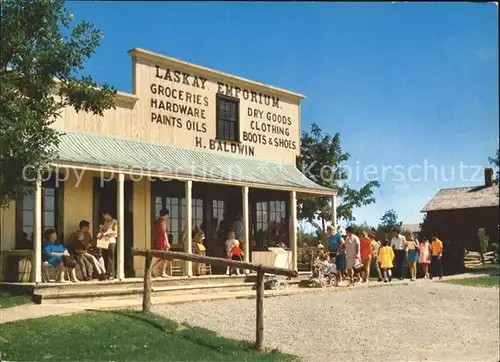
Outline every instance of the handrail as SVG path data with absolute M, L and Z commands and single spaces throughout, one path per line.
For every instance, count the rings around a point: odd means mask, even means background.
M 212 257 L 195 254 L 180 252 L 162 251 L 158 250 L 140 249 L 133 248 L 132 251 L 133 255 L 144 256 L 148 253 L 153 257 L 169 260 L 181 260 L 207 264 L 219 266 L 232 267 L 251 270 L 271 274 L 282 275 L 290 277 L 298 277 L 298 272 L 294 270 L 276 267 L 265 266 L 263 265 L 240 261 L 233 260 L 224 258 Z
M 181 260 L 220 266 L 231 267 L 242 269 L 252 270 L 257 272 L 256 292 L 256 348 L 261 351 L 263 342 L 263 308 L 264 286 L 264 277 L 265 273 L 288 276 L 289 277 L 298 277 L 298 271 L 283 268 L 273 267 L 221 258 L 211 257 L 189 253 L 165 251 L 145 249 L 138 249 L 132 248 L 132 254 L 138 256 L 145 256 L 144 284 L 143 301 L 143 312 L 150 312 L 151 308 L 151 263 L 153 257 L 169 260 Z

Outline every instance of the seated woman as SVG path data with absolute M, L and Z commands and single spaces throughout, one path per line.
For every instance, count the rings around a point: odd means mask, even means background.
M 104 280 L 106 271 L 103 258 L 100 254 L 100 249 L 92 247 L 93 239 L 90 230 L 90 223 L 85 220 L 81 220 L 79 224 L 79 229 L 72 234 L 69 239 L 73 249 L 69 251 L 74 257 L 82 272 L 82 276 L 84 280 L 88 280 L 92 279 L 94 273 L 100 280 Z
M 65 283 L 65 272 L 67 268 L 70 273 L 70 278 L 75 282 L 80 282 L 76 277 L 75 269 L 76 264 L 75 260 L 71 258 L 69 253 L 63 245 L 57 241 L 57 234 L 55 229 L 47 229 L 44 233 L 43 255 L 44 261 L 48 262 L 51 265 L 58 269 L 59 274 L 58 282 Z

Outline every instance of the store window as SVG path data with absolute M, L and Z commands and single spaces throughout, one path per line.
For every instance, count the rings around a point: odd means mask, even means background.
M 214 221 L 218 225 L 223 219 L 224 214 L 226 210 L 225 209 L 225 201 L 223 200 L 212 200 L 212 213 Z
M 52 228 L 56 230 L 58 234 L 58 239 L 64 243 L 63 227 L 62 223 L 63 195 L 64 195 L 62 182 L 58 181 L 57 188 L 54 176 L 50 179 L 42 183 L 42 232 L 47 229 Z M 24 195 L 21 200 L 16 203 L 16 222 L 17 226 L 16 241 L 16 249 L 32 249 L 35 227 L 35 192 L 32 188 Z
M 255 218 L 253 222 L 254 232 L 253 238 L 257 248 L 264 248 L 272 246 L 277 246 L 281 244 L 288 246 L 289 242 L 289 235 L 286 202 L 278 200 L 276 201 L 263 201 L 255 203 Z
M 217 95 L 217 138 L 222 140 L 239 141 L 239 100 L 234 98 L 224 97 L 226 96 Z
M 174 244 L 178 244 L 182 243 L 182 233 L 185 223 L 185 198 L 171 197 L 163 197 L 157 196 L 155 199 L 155 219 L 158 218 L 160 210 L 166 207 L 169 211 L 168 223 L 169 233 L 172 238 L 171 243 Z M 192 218 L 199 227 L 203 222 L 203 200 L 199 199 L 192 199 Z
M 219 225 L 223 219 L 226 211 L 226 204 L 224 200 L 212 200 L 212 229 L 214 234 L 210 236 L 215 238 L 219 230 Z
M 196 225 L 200 227 L 202 225 L 203 221 L 203 200 L 201 199 L 192 199 L 192 219 Z M 183 198 L 182 197 L 181 202 L 182 207 L 181 209 L 182 215 L 182 219 L 185 220 L 185 199 Z M 183 225 L 184 227 L 184 222 Z

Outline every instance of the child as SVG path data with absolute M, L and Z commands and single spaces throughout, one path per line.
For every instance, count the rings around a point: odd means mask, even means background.
M 193 239 L 192 249 L 192 253 L 197 254 L 204 255 L 206 251 L 206 248 L 203 243 L 205 239 L 205 235 L 203 231 L 199 231 Z
M 339 284 L 342 280 L 342 277 L 345 275 L 346 271 L 346 265 L 347 261 L 346 260 L 345 245 L 346 244 L 342 243 L 339 248 L 339 251 L 335 259 L 335 263 L 337 268 L 337 281 Z
M 243 259 L 243 252 L 239 245 L 239 241 L 235 239 L 234 244 L 230 252 L 230 254 L 231 260 L 242 261 Z M 236 275 L 240 275 L 240 271 L 239 268 L 236 268 Z M 231 270 L 234 268 L 230 268 L 230 272 L 229 274 L 231 277 Z
M 393 262 L 395 255 L 393 250 L 388 240 L 384 240 L 382 243 L 382 247 L 380 247 L 379 252 L 378 258 L 384 279 L 384 283 L 392 281 L 392 274 Z
M 315 266 L 319 268 L 319 270 L 321 270 L 328 266 L 328 257 L 326 253 L 322 251 L 319 251 L 315 260 L 314 265 Z
M 232 231 L 228 233 L 228 239 L 227 239 L 225 244 L 226 250 L 226 257 L 229 259 L 231 259 L 231 251 L 233 247 L 238 240 L 236 240 L 235 232 L 233 231 Z M 230 267 L 227 267 L 226 274 L 227 275 L 231 274 L 230 273 Z
M 192 253 L 194 254 L 201 255 L 205 255 L 206 249 L 203 243 L 203 242 L 205 238 L 203 231 L 199 231 L 196 235 L 193 240 L 192 247 Z M 192 265 L 193 275 L 198 276 L 199 274 L 199 269 L 200 263 L 194 262 Z
M 318 264 L 320 271 L 321 271 L 326 274 L 327 273 L 331 272 L 331 271 L 334 266 L 335 265 L 331 263 L 330 255 L 325 253 L 323 253 L 319 255 L 319 264 Z
M 312 268 L 312 278 L 319 278 L 321 274 L 325 272 L 328 268 L 330 264 L 328 260 L 328 257 L 326 253 L 322 251 L 319 251 L 314 261 Z

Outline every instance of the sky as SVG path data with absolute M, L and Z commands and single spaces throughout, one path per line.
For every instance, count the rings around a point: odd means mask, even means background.
M 103 30 L 104 39 L 84 71 L 122 91 L 132 92 L 131 58 L 126 51 L 136 47 L 141 48 L 306 95 L 301 105 L 301 128 L 306 131 L 314 122 L 329 134 L 339 133 L 343 150 L 352 156 L 345 165 L 350 173 L 349 184 L 357 189 L 372 179 L 380 181 L 380 188 L 375 191 L 376 203 L 355 210 L 356 221 L 376 225 L 386 210 L 394 209 L 403 223 L 420 223 L 423 215 L 420 211 L 440 188 L 471 186 L 483 184 L 483 168 L 488 166 L 488 157 L 495 156 L 499 140 L 498 69 L 498 8 L 495 4 L 449 3 L 318 3 L 296 2 L 283 3 L 243 2 L 118 2 L 71 1 L 66 5 L 73 11 L 76 20 L 86 20 Z

